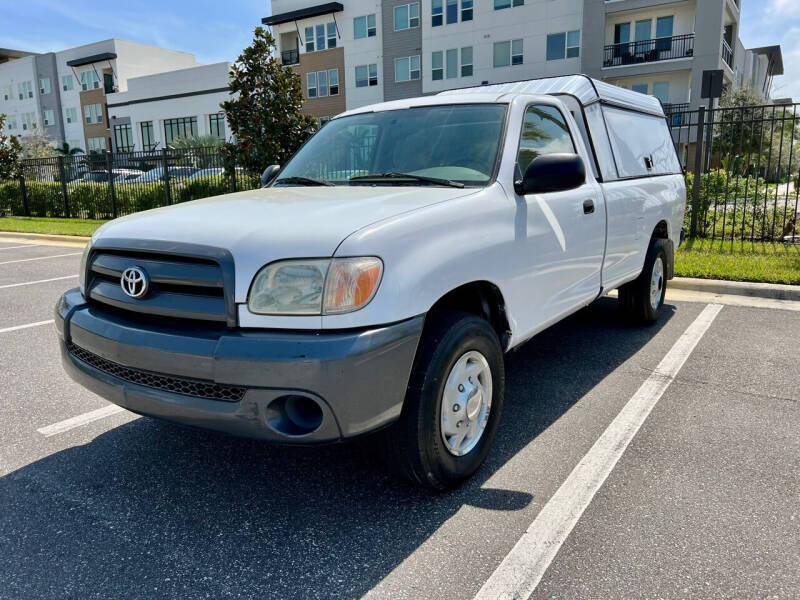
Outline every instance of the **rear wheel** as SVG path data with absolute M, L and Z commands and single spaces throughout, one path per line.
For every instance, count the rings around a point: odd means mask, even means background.
M 439 491 L 457 486 L 475 472 L 484 461 L 495 438 L 503 403 L 504 381 L 503 353 L 496 333 L 485 320 L 467 313 L 448 312 L 428 317 L 434 320 L 423 335 L 400 418 L 384 435 L 385 457 L 401 474 L 419 484 Z
M 668 247 L 663 239 L 653 239 L 645 260 L 644 268 L 637 279 L 624 285 L 619 288 L 619 304 L 621 309 L 636 322 L 646 324 L 653 324 L 657 319 L 664 302 L 667 285 L 667 255 Z

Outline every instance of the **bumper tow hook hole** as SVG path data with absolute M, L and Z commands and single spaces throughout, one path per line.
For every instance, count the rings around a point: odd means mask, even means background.
M 317 402 L 305 396 L 295 395 L 288 395 L 277 398 L 270 403 L 267 413 L 267 419 L 271 427 L 283 434 L 291 436 L 305 435 L 315 431 L 322 424 L 323 416 L 322 410 Z

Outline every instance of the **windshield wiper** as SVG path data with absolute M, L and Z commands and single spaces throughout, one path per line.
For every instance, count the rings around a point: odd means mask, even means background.
M 406 179 L 410 180 L 430 183 L 450 187 L 461 188 L 465 187 L 463 183 L 447 179 L 423 176 L 410 173 L 390 172 L 378 173 L 368 174 L 350 177 L 348 181 L 382 180 L 380 179 Z
M 308 186 L 333 186 L 333 183 L 327 181 L 301 176 L 290 176 L 278 179 L 275 183 L 277 184 L 282 182 L 286 183 L 303 185 Z

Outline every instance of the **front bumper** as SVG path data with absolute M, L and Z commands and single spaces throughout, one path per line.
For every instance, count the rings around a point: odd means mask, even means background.
M 423 316 L 386 326 L 358 330 L 319 332 L 231 329 L 213 325 L 201 326 L 137 320 L 87 304 L 78 288 L 66 292 L 56 306 L 55 317 L 65 369 L 74 380 L 101 396 L 133 412 L 187 425 L 283 443 L 320 443 L 356 436 L 389 424 L 399 416 L 423 323 Z M 318 427 L 299 433 L 281 426 L 275 415 L 285 398 L 300 396 L 317 404 L 322 414 Z M 221 389 L 220 399 L 212 399 Z

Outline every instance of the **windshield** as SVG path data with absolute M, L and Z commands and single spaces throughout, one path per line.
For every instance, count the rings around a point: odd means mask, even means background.
M 274 185 L 322 182 L 344 185 L 436 185 L 436 182 L 397 178 L 397 173 L 451 181 L 470 186 L 485 185 L 492 179 L 502 136 L 507 104 L 454 104 L 359 114 L 332 120 L 305 144 L 287 164 Z M 391 177 L 380 177 L 381 174 L 395 174 Z M 367 175 L 377 175 L 367 179 L 362 178 Z

